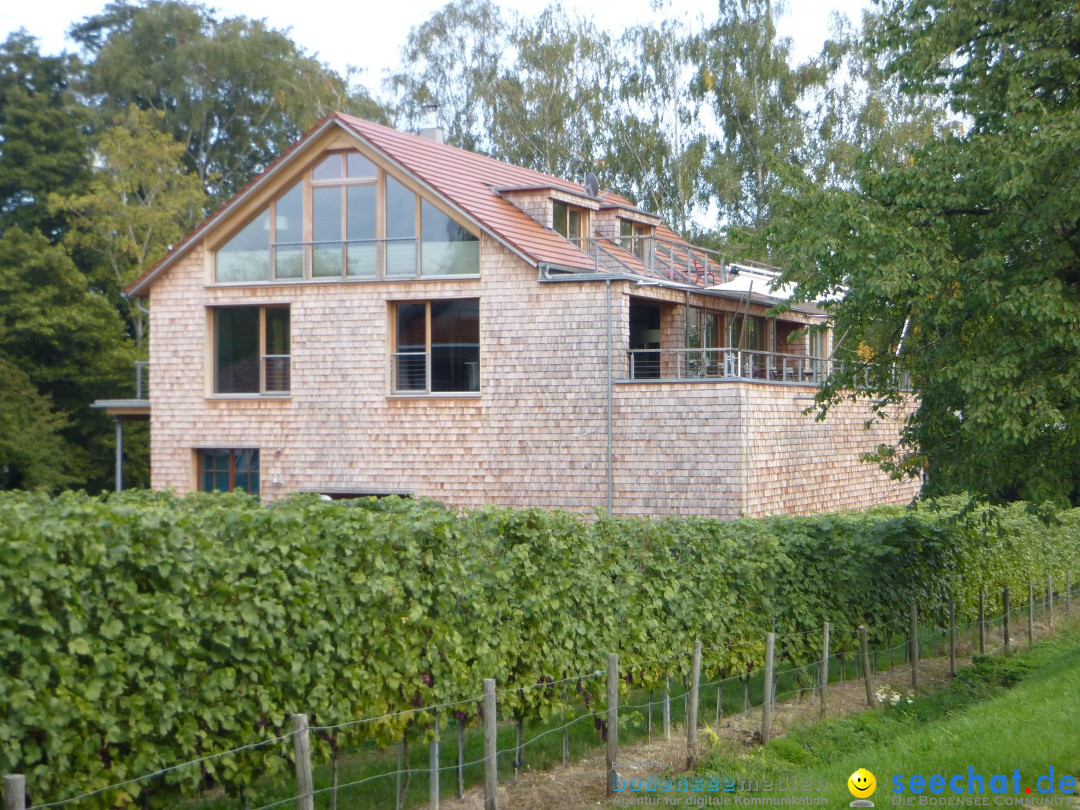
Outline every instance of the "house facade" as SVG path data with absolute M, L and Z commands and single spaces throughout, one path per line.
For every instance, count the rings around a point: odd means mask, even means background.
M 620 196 L 446 146 L 434 133 L 418 137 L 341 114 L 331 114 L 135 283 L 128 293 L 150 299 L 149 395 L 137 400 L 99 403 L 119 418 L 150 418 L 152 486 L 175 491 L 245 489 L 268 501 L 299 490 L 337 496 L 400 493 L 469 507 L 488 503 L 647 515 L 696 514 L 724 517 L 859 507 L 911 499 L 915 484 L 894 482 L 859 456 L 896 437 L 895 422 L 863 427 L 869 415 L 862 404 L 843 404 L 823 422 L 805 414 L 831 362 L 829 325 L 817 307 L 799 304 L 775 319 L 765 314 L 784 294 L 767 268 L 727 263 L 684 242 L 657 219 Z

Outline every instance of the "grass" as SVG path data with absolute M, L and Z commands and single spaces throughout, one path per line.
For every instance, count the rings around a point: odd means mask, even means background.
M 986 794 L 993 805 L 990 780 L 995 773 L 1009 776 L 1007 787 L 1012 796 L 1014 770 L 1021 771 L 1020 794 L 1029 786 L 1038 797 L 1037 778 L 1053 769 L 1057 788 L 1063 775 L 1080 778 L 1080 631 L 1073 629 L 1050 641 L 1037 642 L 1032 650 L 1009 657 L 979 657 L 945 689 L 884 710 L 866 712 L 803 727 L 746 755 L 720 742 L 694 776 L 721 781 L 734 780 L 739 795 L 776 798 L 782 796 L 825 796 L 829 807 L 846 806 L 853 799 L 846 788 L 847 777 L 860 767 L 874 772 L 878 784 L 876 805 L 892 804 L 893 776 L 934 775 L 968 774 L 969 765 L 984 776 Z M 766 779 L 778 788 L 781 779 L 793 776 L 828 786 L 824 792 L 764 791 Z M 701 802 L 686 795 L 683 806 L 699 806 Z M 947 785 L 941 798 L 954 797 Z M 917 802 L 919 797 L 909 791 L 903 794 Z

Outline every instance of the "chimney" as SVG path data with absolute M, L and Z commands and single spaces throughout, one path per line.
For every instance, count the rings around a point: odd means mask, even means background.
M 423 105 L 424 117 L 421 125 L 420 136 L 427 139 L 440 144 L 444 143 L 444 132 L 441 126 L 438 125 L 437 114 L 440 105 L 436 103 L 428 103 Z

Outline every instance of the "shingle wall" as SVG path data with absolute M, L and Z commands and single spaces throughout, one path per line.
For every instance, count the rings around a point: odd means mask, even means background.
M 589 510 L 605 505 L 607 492 L 607 309 L 612 310 L 612 369 L 625 368 L 630 293 L 682 302 L 684 295 L 613 282 L 610 299 L 605 283 L 538 283 L 537 271 L 506 249 L 484 237 L 481 279 L 393 282 L 335 282 L 239 287 L 210 286 L 203 249 L 196 248 L 154 283 L 151 294 L 152 485 L 184 492 L 195 486 L 194 448 L 260 448 L 263 496 L 270 498 L 298 490 L 404 491 L 465 505 L 489 503 Z M 613 456 L 615 512 L 630 514 L 700 513 L 720 516 L 863 506 L 911 497 L 911 486 L 897 486 L 857 457 L 895 433 L 895 427 L 863 431 L 861 409 L 846 405 L 822 425 L 802 415 L 813 389 L 748 383 L 614 384 Z M 390 394 L 390 302 L 475 296 L 481 300 L 481 395 L 466 397 L 400 397 Z M 208 306 L 240 304 L 291 304 L 292 390 L 289 399 L 222 399 L 209 396 Z

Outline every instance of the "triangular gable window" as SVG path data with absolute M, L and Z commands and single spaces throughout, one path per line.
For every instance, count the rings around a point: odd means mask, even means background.
M 359 152 L 332 152 L 306 171 L 301 179 L 281 194 L 221 246 L 215 254 L 215 280 L 220 283 L 241 283 L 335 279 L 408 279 L 480 274 L 479 241 L 477 235 L 430 200 L 424 199 Z

